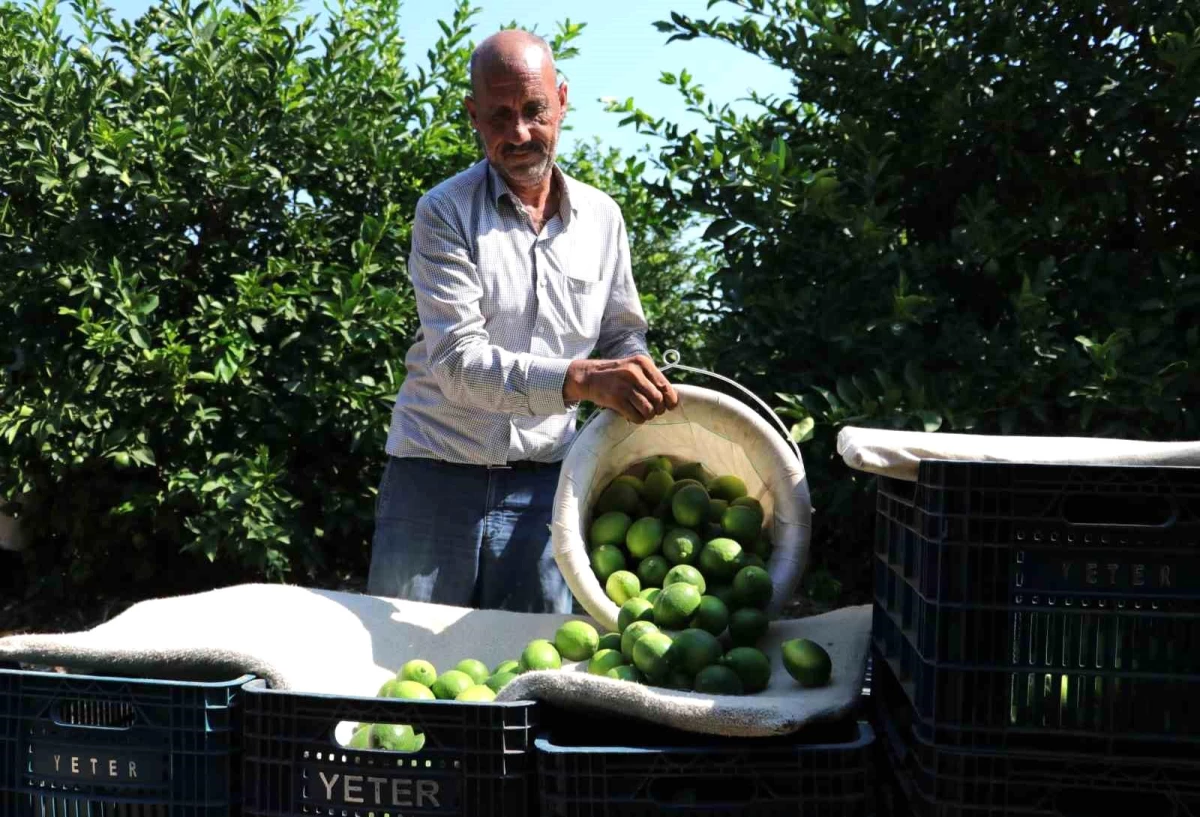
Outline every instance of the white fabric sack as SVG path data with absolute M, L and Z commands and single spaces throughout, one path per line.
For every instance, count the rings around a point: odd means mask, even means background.
M 898 431 L 872 428 L 846 427 L 838 434 L 837 449 L 847 465 L 854 469 L 909 481 L 916 481 L 919 461 L 923 459 L 935 460 L 1074 465 L 1200 466 L 1200 442 L 1150 442 L 1120 439 L 1068 437 L 1005 436 Z
M 555 558 L 571 590 L 586 611 L 609 630 L 615 630 L 619 608 L 608 596 L 591 568 L 586 542 L 591 506 L 612 479 L 651 456 L 665 455 L 684 462 L 699 461 L 716 474 L 736 474 L 745 481 L 749 495 L 762 503 L 774 546 L 767 568 L 775 588 L 767 614 L 773 618 L 790 599 L 807 563 L 811 531 L 811 503 L 803 463 L 782 436 L 752 409 L 732 397 L 698 386 L 676 385 L 680 401 L 676 409 L 639 426 L 606 409 L 598 414 L 578 433 L 563 463 L 555 499 L 552 533 Z
M 577 617 L 469 609 L 282 585 L 251 584 L 139 603 L 111 620 L 88 631 L 61 634 L 21 635 L 0 639 L 0 660 L 40 666 L 62 666 L 81 673 L 231 680 L 247 672 L 259 676 L 275 688 L 350 697 L 373 697 L 407 660 L 421 658 L 432 661 L 441 673 L 465 658 L 478 658 L 491 668 L 503 660 L 517 659 L 527 643 L 537 637 L 552 640 L 560 624 Z M 500 700 L 541 700 L 568 707 L 614 712 L 698 733 L 750 736 L 787 733 L 815 720 L 840 716 L 854 707 L 861 690 L 870 630 L 870 606 L 861 606 L 805 619 L 773 622 L 763 647 L 774 663 L 770 689 L 756 696 L 706 696 L 641 686 L 587 674 L 585 666 L 569 665 L 562 670 L 522 674 L 501 692 Z M 831 685 L 806 691 L 794 683 L 780 664 L 779 643 L 804 636 L 825 645 L 834 664 Z

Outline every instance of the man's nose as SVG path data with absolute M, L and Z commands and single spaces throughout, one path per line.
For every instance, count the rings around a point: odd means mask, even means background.
M 516 145 L 522 145 L 529 141 L 531 137 L 531 123 L 522 116 L 513 117 L 511 131 L 511 141 Z

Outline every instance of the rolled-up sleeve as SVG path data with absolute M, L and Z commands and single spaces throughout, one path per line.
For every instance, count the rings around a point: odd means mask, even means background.
M 428 351 L 429 367 L 447 400 L 487 411 L 530 416 L 543 416 L 564 413 L 563 387 L 569 360 L 512 352 L 490 342 L 481 308 L 483 293 L 478 268 L 471 257 L 465 234 L 451 207 L 440 208 L 438 202 L 423 196 L 416 209 L 408 267 Z
M 616 267 L 612 289 L 602 320 L 596 349 L 599 355 L 607 359 L 618 359 L 648 353 L 646 334 L 648 328 L 632 273 L 630 252 L 624 219 L 617 215 L 617 242 Z

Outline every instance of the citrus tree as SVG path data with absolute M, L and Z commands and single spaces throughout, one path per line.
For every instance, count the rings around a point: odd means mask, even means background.
M 866 588 L 872 511 L 867 479 L 844 468 L 833 444 L 839 428 L 853 424 L 916 430 L 1194 439 L 1200 432 L 1196 408 L 1200 394 L 1200 115 L 1200 18 L 1189 4 L 1160 1 L 919 0 L 904 3 L 839 0 L 712 0 L 725 13 L 700 18 L 677 13 L 658 25 L 670 40 L 704 38 L 727 42 L 791 74 L 792 93 L 755 101 L 748 114 L 710 100 L 686 70 L 662 76 L 708 124 L 693 132 L 638 108 L 632 100 L 612 106 L 629 125 L 660 138 L 658 194 L 668 209 L 704 213 L 719 269 L 713 277 L 726 319 L 715 322 L 709 347 L 719 366 L 777 398 L 804 449 L 817 509 L 819 558 L 853 558 L 855 582 Z
M 81 36 L 66 39 L 55 2 L 0 5 L 0 326 L 8 368 L 0 392 L 0 491 L 30 540 L 26 592 L 44 600 L 86 590 L 152 592 L 247 578 L 328 581 L 364 569 L 387 426 L 418 321 L 404 265 L 412 214 L 420 195 L 481 157 L 460 101 L 467 87 L 474 9 L 459 2 L 427 56 L 406 60 L 400 0 L 355 0 L 332 7 L 321 25 L 288 0 L 239 4 L 165 0 L 134 21 L 121 20 L 95 0 L 73 0 Z M 692 272 L 678 257 L 676 226 L 655 216 L 633 173 L 613 154 L 586 150 L 565 160 L 628 205 L 638 275 L 658 332 L 673 343 L 691 343 L 691 326 L 670 327 L 678 284 Z M 570 57 L 582 26 L 564 23 L 550 40 L 560 60 Z

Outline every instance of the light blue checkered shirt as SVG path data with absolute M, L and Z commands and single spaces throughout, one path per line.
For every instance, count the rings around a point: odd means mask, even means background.
M 513 193 L 485 159 L 436 187 L 418 201 L 408 264 L 420 317 L 420 329 L 406 359 L 407 376 L 396 399 L 386 452 L 399 457 L 430 457 L 452 462 L 497 465 L 519 460 L 554 461 L 561 459 L 575 432 L 576 407 L 566 405 L 561 392 L 569 362 L 596 353 L 607 359 L 646 353 L 646 323 L 632 275 L 626 228 L 619 207 L 608 195 L 555 169 L 562 191 L 560 210 L 538 234 Z

